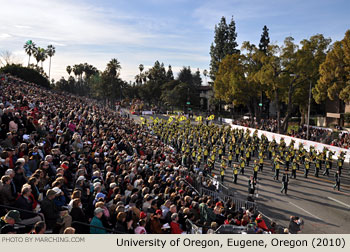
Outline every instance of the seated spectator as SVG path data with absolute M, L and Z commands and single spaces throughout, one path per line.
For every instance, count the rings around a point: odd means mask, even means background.
M 1 228 L 6 225 L 8 225 L 8 224 L 13 226 L 14 225 L 22 222 L 21 218 L 20 217 L 20 212 L 16 210 L 10 210 L 6 215 L 1 217 L 0 222 L 0 228 Z
M 46 231 L 46 226 L 45 221 L 41 221 L 37 222 L 34 226 L 34 227 L 30 233 L 31 234 L 44 234 Z
M 72 227 L 68 227 L 64 230 L 63 234 L 75 234 L 76 232 L 76 230 Z
M 14 205 L 17 208 L 24 210 L 24 211 L 19 212 L 21 213 L 21 220 L 22 218 L 21 224 L 28 225 L 33 225 L 37 222 L 43 219 L 42 218 L 42 217 L 35 213 L 34 210 L 36 208 L 36 204 L 37 204 L 33 196 L 32 197 L 31 189 L 30 185 L 26 184 L 22 188 L 20 196 L 17 199 Z
M 173 213 L 171 217 L 172 220 L 170 224 L 171 230 L 171 234 L 182 234 L 183 230 L 180 227 L 179 222 L 178 224 L 179 218 L 177 213 Z
M 77 234 L 85 234 L 89 232 L 89 229 L 87 225 L 81 224 L 82 223 L 86 223 L 87 224 L 89 223 L 88 219 L 83 210 L 81 200 L 78 198 L 77 198 L 73 200 L 72 209 L 70 213 L 70 214 L 72 217 L 72 223 L 73 221 L 72 227 L 75 228 Z M 74 223 L 75 222 L 82 222 L 80 223 Z
M 106 234 L 108 233 L 105 229 L 102 223 L 101 219 L 104 210 L 101 208 L 96 208 L 94 211 L 94 216 L 91 221 L 90 224 L 90 234 Z
M 54 200 L 57 194 L 54 190 L 50 189 L 47 192 L 45 199 L 42 201 L 41 206 L 41 212 L 44 214 L 47 227 L 47 229 L 53 230 L 54 233 L 63 233 L 64 229 L 67 227 L 71 226 L 72 219 L 73 218 L 69 215 L 67 210 L 61 211 L 59 210 L 55 204 Z
M 12 181 L 11 177 L 8 175 L 4 175 L 1 179 L 2 185 L 0 188 L 0 203 L 4 205 L 11 206 L 14 204 L 15 200 L 15 198 L 12 193 L 11 183 Z

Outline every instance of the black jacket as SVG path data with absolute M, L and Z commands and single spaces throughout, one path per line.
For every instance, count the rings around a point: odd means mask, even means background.
M 48 228 L 49 229 L 53 228 L 60 217 L 59 212 L 59 211 L 53 200 L 48 200 L 50 199 L 46 198 L 41 202 L 41 211 L 44 215 L 46 224 Z
M 29 199 L 27 199 L 21 195 L 20 195 L 16 201 L 14 205 L 16 207 L 20 209 L 26 210 L 27 211 L 33 212 L 33 202 Z M 33 214 L 25 212 L 20 211 L 21 218 L 24 219 L 34 218 L 37 215 L 33 213 Z
M 89 224 L 88 221 L 88 220 L 84 212 L 81 208 L 75 208 L 77 207 L 73 208 L 72 209 L 70 213 L 70 214 L 72 218 L 72 223 L 73 221 L 72 227 L 76 229 L 76 233 L 79 234 L 88 234 L 90 233 L 89 228 L 89 226 L 84 225 L 76 223 L 74 223 L 75 221 L 84 223 Z

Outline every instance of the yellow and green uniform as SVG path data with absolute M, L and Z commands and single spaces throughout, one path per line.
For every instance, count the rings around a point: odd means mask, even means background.
M 231 165 L 233 157 L 232 158 L 232 154 L 230 151 L 228 158 L 229 164 Z
M 237 183 L 238 170 L 235 166 L 233 169 L 233 183 L 237 184 L 235 183 Z

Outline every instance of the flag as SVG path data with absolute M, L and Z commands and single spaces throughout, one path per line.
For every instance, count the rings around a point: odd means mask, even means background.
M 179 119 L 180 122 L 186 120 L 186 117 L 185 116 L 181 116 Z
M 141 124 L 145 124 L 145 118 L 141 117 L 140 116 Z
M 216 115 L 211 115 L 206 119 L 209 120 L 214 120 L 215 116 Z
M 196 120 L 197 122 L 201 122 L 202 120 L 202 116 L 198 116 L 197 118 L 196 116 Z

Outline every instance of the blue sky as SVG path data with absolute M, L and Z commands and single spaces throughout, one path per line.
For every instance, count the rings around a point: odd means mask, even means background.
M 209 48 L 214 36 L 214 27 L 224 15 L 229 22 L 233 14 L 236 23 L 236 27 L 238 35 L 237 40 L 240 46 L 242 42 L 247 40 L 257 44 L 259 42 L 263 26 L 268 25 L 271 43 L 281 44 L 286 36 L 293 36 L 297 42 L 320 32 L 334 41 L 343 39 L 346 30 L 350 28 L 350 1 L 342 0 L 296 0 L 292 1 L 282 0 L 202 0 L 167 0 L 78 0 L 74 1 L 64 0 L 0 0 L 1 11 L 0 20 L 0 53 L 6 50 L 13 53 L 17 61 L 26 64 L 28 59 L 23 50 L 23 45 L 28 39 L 32 39 L 36 44 L 42 47 L 52 44 L 56 46 L 56 54 L 52 60 L 52 77 L 56 79 L 68 75 L 65 70 L 66 66 L 87 62 L 103 70 L 110 58 L 117 58 L 121 63 L 122 67 L 121 76 L 128 81 L 133 80 L 138 71 L 138 65 L 142 63 L 147 68 L 152 66 L 156 60 L 172 65 L 175 75 L 182 66 L 191 66 L 192 69 L 209 70 Z M 44 64 L 44 68 L 48 72 L 48 59 Z

